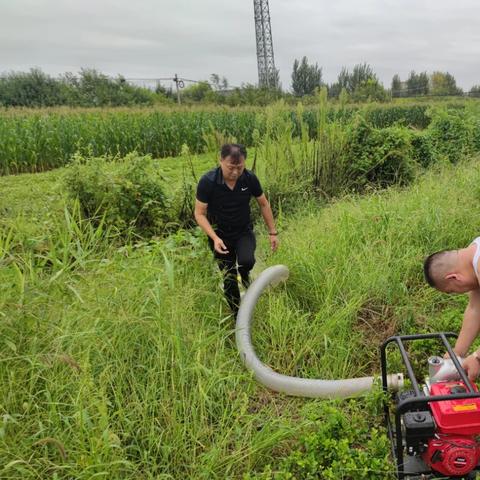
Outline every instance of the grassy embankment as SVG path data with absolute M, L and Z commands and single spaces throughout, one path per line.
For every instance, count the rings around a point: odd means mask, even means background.
M 268 463 L 281 472 L 282 458 L 299 449 L 298 439 L 315 429 L 312 414 L 326 402 L 288 398 L 267 391 L 254 382 L 239 361 L 234 344 L 232 321 L 224 307 L 213 262 L 201 236 L 181 231 L 167 239 L 119 247 L 105 241 L 99 232 L 65 214 L 56 172 L 1 178 L 0 283 L 0 478 L 241 478 L 246 472 L 262 472 Z M 458 329 L 466 298 L 441 295 L 423 285 L 421 269 L 422 257 L 433 250 L 464 245 L 478 234 L 480 170 L 474 160 L 461 165 L 436 167 L 409 187 L 341 200 L 322 210 L 314 204 L 303 205 L 296 215 L 281 219 L 281 249 L 274 255 L 268 254 L 264 237 L 258 251 L 262 264 L 286 263 L 292 271 L 287 285 L 271 291 L 259 303 L 254 338 L 260 356 L 272 367 L 287 374 L 324 378 L 341 378 L 378 372 L 376 353 L 379 342 L 395 331 L 404 333 Z M 380 424 L 360 400 L 334 404 L 346 416 L 364 415 L 372 426 Z M 332 457 L 319 461 L 326 478 L 359 478 L 355 472 L 332 466 Z M 49 236 L 49 248 L 42 248 L 41 236 Z M 355 453 L 359 444 L 351 444 L 346 452 Z

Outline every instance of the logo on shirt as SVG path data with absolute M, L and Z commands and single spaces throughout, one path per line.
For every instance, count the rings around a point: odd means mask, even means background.
M 245 187 L 243 188 L 242 186 L 241 191 L 245 191 L 249 188 L 247 187 Z

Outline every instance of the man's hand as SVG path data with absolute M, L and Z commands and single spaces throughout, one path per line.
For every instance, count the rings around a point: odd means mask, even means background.
M 270 244 L 271 248 L 272 251 L 276 251 L 278 247 L 279 243 L 278 236 L 276 235 L 269 235 Z
M 222 239 L 218 237 L 217 237 L 213 240 L 214 244 L 214 249 L 217 253 L 222 254 L 224 255 L 229 253 L 229 252 Z
M 480 363 L 478 359 L 472 354 L 467 357 L 464 361 L 462 366 L 467 373 L 468 377 L 470 381 L 474 381 L 476 379 L 480 372 Z

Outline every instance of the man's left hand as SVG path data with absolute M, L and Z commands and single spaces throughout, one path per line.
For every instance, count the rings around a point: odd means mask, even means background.
M 276 235 L 269 235 L 269 237 L 271 248 L 272 251 L 276 251 L 278 247 L 279 243 L 278 236 Z

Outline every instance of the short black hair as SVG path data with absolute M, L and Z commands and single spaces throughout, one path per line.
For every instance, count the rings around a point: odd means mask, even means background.
M 221 158 L 223 159 L 230 156 L 232 160 L 232 163 L 236 164 L 240 162 L 242 156 L 245 160 L 247 157 L 247 151 L 244 145 L 240 144 L 233 143 L 224 144 L 221 148 Z
M 425 259 L 424 264 L 424 275 L 425 279 L 430 286 L 434 288 L 438 287 L 437 283 L 433 276 L 432 267 L 433 263 L 450 250 L 443 250 L 434 253 L 430 255 Z

